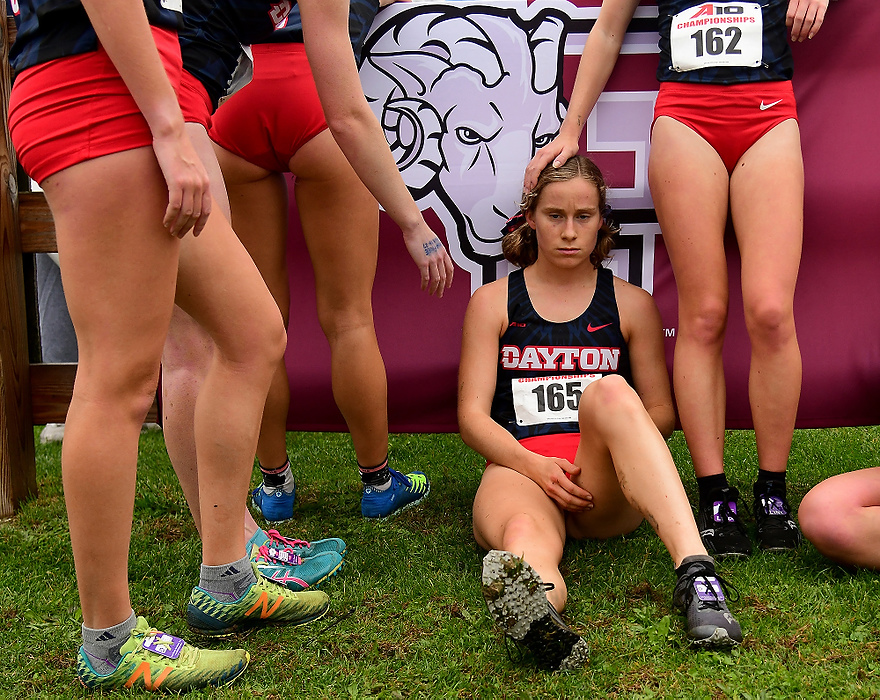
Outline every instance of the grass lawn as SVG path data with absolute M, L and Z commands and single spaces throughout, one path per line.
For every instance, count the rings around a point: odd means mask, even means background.
M 590 642 L 591 664 L 579 673 L 541 673 L 505 645 L 489 618 L 479 588 L 481 554 L 471 535 L 471 508 L 483 462 L 454 435 L 393 435 L 390 458 L 397 469 L 426 471 L 433 483 L 427 503 L 385 523 L 365 522 L 359 511 L 360 487 L 347 434 L 289 434 L 289 449 L 298 482 L 297 521 L 283 533 L 312 540 L 333 534 L 349 543 L 346 567 L 324 587 L 333 600 L 330 616 L 303 628 L 255 631 L 239 642 L 252 653 L 251 667 L 238 683 L 223 691 L 192 693 L 189 697 L 320 698 L 495 697 L 868 698 L 880 694 L 880 580 L 874 573 L 846 571 L 822 558 L 808 543 L 790 555 L 756 554 L 744 562 L 722 562 L 719 571 L 740 589 L 740 601 L 730 605 L 747 635 L 743 645 L 731 653 L 695 652 L 686 646 L 682 620 L 670 606 L 674 579 L 666 550 L 647 525 L 626 537 L 608 541 L 569 542 L 563 564 L 571 595 L 565 617 Z M 1 523 L 0 617 L 6 672 L 0 676 L 0 698 L 87 696 L 74 677 L 74 654 L 80 642 L 80 615 L 60 480 L 60 445 L 37 446 L 39 498 L 25 504 L 15 518 Z M 142 435 L 130 569 L 134 606 L 156 626 L 185 637 L 184 608 L 200 562 L 199 544 L 159 432 Z M 795 506 L 811 486 L 828 475 L 880 463 L 880 427 L 797 431 L 789 471 L 789 498 Z M 731 483 L 748 493 L 757 468 L 751 432 L 728 434 L 728 473 Z M 677 432 L 669 443 L 694 503 L 695 484 L 683 436 Z

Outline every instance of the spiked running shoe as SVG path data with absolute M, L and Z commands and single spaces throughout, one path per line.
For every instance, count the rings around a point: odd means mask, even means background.
M 318 588 L 321 583 L 338 572 L 343 563 L 342 557 L 337 553 L 329 551 L 304 559 L 288 550 L 277 550 L 266 545 L 259 546 L 253 545 L 250 556 L 262 576 L 293 591 L 301 591 L 311 588 Z
M 199 587 L 193 588 L 187 611 L 187 624 L 192 631 L 205 637 L 224 637 L 256 627 L 271 625 L 282 625 L 297 626 L 319 619 L 330 609 L 328 595 L 320 591 L 294 592 L 282 585 L 265 578 L 255 566 L 256 581 L 238 601 L 222 602 L 215 599 L 210 593 Z
M 731 486 L 712 490 L 709 494 L 707 506 L 699 509 L 696 518 L 696 523 L 701 539 L 709 554 L 718 557 L 748 557 L 752 552 L 752 546 L 745 527 L 738 513 L 739 491 Z
M 483 594 L 490 612 L 495 621 L 506 635 L 529 650 L 535 659 L 538 666 L 548 670 L 572 670 L 582 667 L 588 662 L 589 650 L 586 641 L 568 627 L 546 597 L 546 586 L 533 568 L 521 558 L 509 552 L 492 549 L 483 560 L 482 579 Z
M 326 538 L 313 541 L 308 541 L 284 537 L 275 529 L 265 531 L 266 539 L 257 543 L 271 548 L 269 552 L 273 550 L 295 554 L 303 559 L 307 559 L 323 552 L 332 552 L 337 553 L 344 558 L 347 550 L 347 544 L 340 538 Z M 281 557 L 280 561 L 287 561 Z
M 125 688 L 179 692 L 210 686 L 215 687 L 228 685 L 244 672 L 249 662 L 249 654 L 243 650 L 217 651 L 199 649 L 178 638 L 150 627 L 144 617 L 139 617 L 136 625 L 120 651 L 122 658 L 115 670 L 107 675 L 96 674 L 83 648 L 79 650 L 76 672 L 83 685 L 90 689 L 110 690 Z
M 425 474 L 421 472 L 413 472 L 405 476 L 393 469 L 389 469 L 391 476 L 391 484 L 386 490 L 380 491 L 370 486 L 365 486 L 361 503 L 362 516 L 369 518 L 382 519 L 390 517 L 421 502 L 430 493 L 430 484 Z
M 295 500 L 295 487 L 289 491 L 279 488 L 273 488 L 263 484 L 252 491 L 252 503 L 260 512 L 265 520 L 269 522 L 284 522 L 292 519 Z
M 786 499 L 785 484 L 781 481 L 770 480 L 762 484 L 756 483 L 753 488 L 754 498 L 754 511 L 756 522 L 756 534 L 759 547 L 763 550 L 774 552 L 785 551 L 794 549 L 801 543 L 801 534 L 792 516 L 790 507 Z
M 709 559 L 700 559 L 686 564 L 684 570 L 679 576 L 673 595 L 673 605 L 686 616 L 687 634 L 690 642 L 695 646 L 709 648 L 728 648 L 742 643 L 742 632 L 739 624 L 732 615 L 727 607 L 725 595 L 731 588 L 715 571 L 713 562 Z

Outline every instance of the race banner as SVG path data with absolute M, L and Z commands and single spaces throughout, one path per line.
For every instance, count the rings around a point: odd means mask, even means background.
M 417 269 L 405 250 L 399 229 L 383 213 L 380 237 L 380 256 L 373 297 L 377 333 L 388 374 L 390 428 L 410 432 L 458 431 L 455 410 L 462 317 L 472 290 L 510 272 L 500 253 L 501 227 L 517 209 L 525 165 L 556 133 L 563 118 L 584 43 L 598 15 L 599 0 L 442 1 L 393 4 L 380 12 L 364 47 L 361 75 L 364 91 L 385 133 L 404 179 L 429 223 L 448 247 L 456 266 L 454 287 L 440 300 L 420 292 Z M 823 28 L 812 40 L 794 45 L 796 92 L 806 173 L 804 250 L 794 309 L 803 359 L 803 385 L 798 427 L 880 424 L 880 282 L 875 271 L 880 255 L 880 117 L 880 50 L 872 30 L 880 25 L 880 4 L 874 0 L 832 1 Z M 618 63 L 584 130 L 581 150 L 597 162 L 611 186 L 609 199 L 622 232 L 610 267 L 619 276 L 652 292 L 661 312 L 670 371 L 677 327 L 676 286 L 646 183 L 653 105 L 657 92 L 657 7 L 643 2 L 630 25 Z M 317 322 L 313 276 L 293 204 L 290 217 L 291 317 L 287 357 L 292 396 L 288 427 L 292 430 L 346 430 L 331 394 L 329 348 Z M 744 325 L 735 239 L 728 230 L 731 299 L 724 360 L 727 382 L 727 425 L 732 428 L 751 428 L 747 388 L 750 348 Z

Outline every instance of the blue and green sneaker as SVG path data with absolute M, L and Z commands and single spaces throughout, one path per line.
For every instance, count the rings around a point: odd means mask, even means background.
M 430 493 L 430 483 L 423 472 L 413 472 L 405 476 L 396 470 L 389 469 L 391 476 L 391 484 L 387 489 L 380 491 L 369 485 L 365 486 L 361 503 L 362 516 L 369 518 L 382 519 L 390 517 L 421 502 Z
M 192 632 L 209 637 L 224 637 L 256 627 L 271 625 L 282 625 L 297 626 L 319 619 L 329 610 L 329 599 L 325 592 L 319 591 L 293 592 L 283 585 L 270 580 L 262 575 L 253 563 L 256 580 L 240 600 L 229 602 L 218 601 L 207 591 L 199 587 L 193 588 L 187 611 L 187 623 Z
M 104 676 L 95 672 L 83 648 L 79 649 L 76 672 L 83 685 L 90 689 L 110 690 L 126 688 L 180 692 L 203 687 L 218 687 L 230 684 L 246 669 L 250 658 L 248 652 L 241 650 L 204 650 L 193 646 L 183 640 L 150 627 L 144 617 L 139 617 L 136 625 L 120 651 L 122 658 L 114 671 Z

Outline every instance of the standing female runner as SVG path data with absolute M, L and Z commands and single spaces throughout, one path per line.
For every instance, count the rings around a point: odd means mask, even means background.
M 21 0 L 18 4 L 19 33 L 10 58 L 18 72 L 10 103 L 10 129 L 20 162 L 43 189 L 54 218 L 67 300 L 79 347 L 79 368 L 67 419 L 62 459 L 64 490 L 83 618 L 83 642 L 76 667 L 80 680 L 91 688 L 139 687 L 175 690 L 229 683 L 244 671 L 249 659 L 246 651 L 207 652 L 152 629 L 132 611 L 127 577 L 139 431 L 155 393 L 161 353 L 175 299 L 208 331 L 218 348 L 198 400 L 196 448 L 204 475 L 199 498 L 212 506 L 202 520 L 202 565 L 199 584 L 190 598 L 190 614 L 208 634 L 224 634 L 240 628 L 272 622 L 303 622 L 322 615 L 329 605 L 323 592 L 296 595 L 255 575 L 244 549 L 242 496 L 246 491 L 262 408 L 274 368 L 284 349 L 283 327 L 275 305 L 247 255 L 222 217 L 208 217 L 211 205 L 207 176 L 186 134 L 175 92 L 182 68 L 177 37 L 179 2 Z M 264 619 L 250 619 L 258 598 L 273 612 Z M 204 593 L 213 597 L 211 610 L 204 609 Z M 199 239 L 197 254 L 187 243 Z
M 464 322 L 459 391 L 459 424 L 463 440 L 488 460 L 474 503 L 474 534 L 479 544 L 490 551 L 483 563 L 483 589 L 490 611 L 506 634 L 525 645 L 543 668 L 570 669 L 587 663 L 587 646 L 559 617 L 568 595 L 559 567 L 566 538 L 608 538 L 633 531 L 645 517 L 671 553 L 677 579 L 672 601 L 687 617 L 687 636 L 696 646 L 731 646 L 742 641 L 741 628 L 728 611 L 722 585 L 701 542 L 684 490 L 664 439 L 673 430 L 674 414 L 664 360 L 659 313 L 648 293 L 615 277 L 600 264 L 610 252 L 614 230 L 604 215 L 606 191 L 601 173 L 590 160 L 578 155 L 557 168 L 546 167 L 522 203 L 523 215 L 515 217 L 502 243 L 505 258 L 522 268 L 474 292 Z
M 727 483 L 723 461 L 726 397 L 722 361 L 729 297 L 724 235 L 729 212 L 740 250 L 745 321 L 751 344 L 749 395 L 760 469 L 753 490 L 758 545 L 769 551 L 795 548 L 801 539 L 786 499 L 785 475 L 801 388 L 801 359 L 794 325 L 793 300 L 802 244 L 803 214 L 803 168 L 795 102 L 791 86 L 792 60 L 786 36 L 788 26 L 795 42 L 812 38 L 822 25 L 828 0 L 772 0 L 725 3 L 721 6 L 687 0 L 659 0 L 660 64 L 657 77 L 662 83 L 656 103 L 649 162 L 649 180 L 653 201 L 677 282 L 679 315 L 674 364 L 674 387 L 680 419 L 695 467 L 700 497 L 697 523 L 710 554 L 746 556 L 753 550 L 738 510 L 739 492 Z M 560 164 L 577 151 L 579 135 L 611 72 L 638 0 L 606 0 L 586 43 L 568 111 L 558 138 L 540 151 L 527 169 L 525 183 L 528 189 L 546 163 Z

